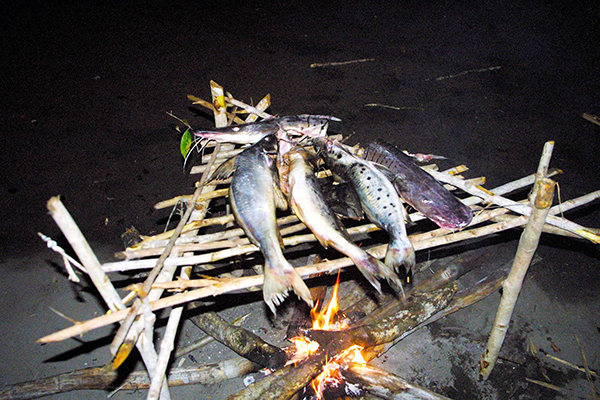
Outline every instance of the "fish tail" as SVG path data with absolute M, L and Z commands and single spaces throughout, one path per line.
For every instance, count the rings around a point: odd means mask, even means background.
M 304 301 L 310 306 L 313 307 L 313 300 L 309 289 L 301 277 L 291 265 L 287 261 L 285 266 L 266 263 L 264 273 L 263 297 L 265 302 L 274 314 L 276 314 L 276 306 L 280 305 L 288 295 L 289 288 L 291 289 Z
M 401 265 L 405 267 L 405 275 L 409 275 L 414 267 L 415 265 L 415 254 L 414 249 L 410 243 L 406 243 L 403 241 L 392 241 L 388 246 L 384 261 L 385 265 L 390 269 L 399 273 Z M 400 288 L 403 294 L 404 292 L 400 282 Z
M 387 267 L 380 261 L 374 257 L 367 253 L 361 250 L 363 254 L 359 256 L 351 257 L 354 263 L 363 275 L 380 294 L 381 292 L 381 287 L 380 283 L 376 277 L 384 277 L 383 270 L 387 270 Z

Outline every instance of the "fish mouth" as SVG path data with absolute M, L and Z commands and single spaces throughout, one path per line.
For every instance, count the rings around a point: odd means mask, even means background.
M 463 228 L 467 226 L 471 223 L 473 215 L 469 212 L 454 213 L 450 212 L 442 213 L 444 212 L 428 212 L 425 216 L 429 219 L 435 223 L 441 228 L 451 230 L 458 230 Z

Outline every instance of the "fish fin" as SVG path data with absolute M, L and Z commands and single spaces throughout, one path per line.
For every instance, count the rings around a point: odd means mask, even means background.
M 263 296 L 265 302 L 274 314 L 276 314 L 276 307 L 284 301 L 288 294 L 290 288 L 304 301 L 311 307 L 313 307 L 313 300 L 309 289 L 294 268 L 289 264 L 282 268 L 276 267 L 268 263 L 265 264 L 264 273 Z
M 350 182 L 342 182 L 333 186 L 330 180 L 327 180 L 321 183 L 321 191 L 323 194 L 324 199 L 331 211 L 341 217 L 359 220 L 363 218 L 363 212 L 359 197 L 353 186 Z
M 232 176 L 235 171 L 235 164 L 236 156 L 234 156 L 221 163 L 210 176 L 207 183 L 217 180 L 216 181 L 224 180 Z
M 376 163 L 371 161 L 370 163 L 386 177 L 390 182 L 394 182 L 397 176 L 397 175 L 392 172 L 389 168 L 381 164 Z
M 358 257 L 354 257 L 353 260 L 354 263 L 362 274 L 371 284 L 380 294 L 381 292 L 381 285 L 377 278 L 378 276 L 383 278 L 382 270 L 387 270 L 387 267 L 380 261 L 364 251 L 364 256 Z
M 273 183 L 273 187 L 274 197 L 276 207 L 282 210 L 286 210 L 288 207 L 288 203 L 284 194 L 282 191 L 279 186 L 279 181 L 274 179 Z
M 401 241 L 391 241 L 388 246 L 385 257 L 384 262 L 387 266 L 395 271 L 399 271 L 400 267 L 404 266 L 406 274 L 409 274 L 415 265 L 415 254 L 414 249 L 411 244 L 406 244 Z

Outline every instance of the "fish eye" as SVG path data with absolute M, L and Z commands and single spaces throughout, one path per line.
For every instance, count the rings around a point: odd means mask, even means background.
M 340 155 L 339 153 L 337 156 L 338 159 L 341 159 L 342 157 L 341 153 Z

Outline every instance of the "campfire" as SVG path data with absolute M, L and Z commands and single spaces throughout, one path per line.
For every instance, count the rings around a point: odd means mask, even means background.
M 339 353 L 333 355 L 326 360 L 321 373 L 317 377 L 313 379 L 310 385 L 317 399 L 320 400 L 325 399 L 324 393 L 329 389 L 333 388 L 336 395 L 344 380 L 340 372 L 340 368 L 344 365 L 350 363 L 356 363 L 367 364 L 361 353 L 363 347 L 358 345 L 352 345 Z M 332 292 L 331 298 L 328 304 L 320 312 L 318 303 L 311 310 L 311 316 L 313 320 L 312 326 L 312 330 L 317 331 L 340 331 L 350 327 L 348 323 L 338 317 L 339 305 L 338 297 L 339 285 L 339 273 Z M 318 342 L 312 340 L 304 336 L 297 336 L 289 339 L 292 343 L 292 349 L 288 364 L 294 363 L 295 364 L 307 358 L 318 351 L 320 346 Z M 354 388 L 351 384 L 348 388 Z M 357 389 L 352 389 L 355 393 Z
M 385 393 L 411 398 L 440 399 L 445 397 L 408 382 L 391 372 L 370 365 L 369 361 L 383 353 L 413 331 L 504 288 L 502 300 L 480 369 L 482 378 L 487 378 L 494 365 L 524 276 L 542 231 L 600 243 L 599 231 L 580 226 L 562 217 L 563 213 L 600 197 L 600 190 L 552 207 L 554 182 L 549 178 L 561 172 L 548 168 L 554 142 L 548 142 L 544 148 L 537 172 L 493 189 L 483 189 L 484 177 L 467 179 L 460 175 L 469 169 L 462 165 L 440 172 L 435 164 L 422 167 L 450 190 L 460 194 L 460 201 L 475 212 L 470 224 L 458 230 L 428 227 L 408 236 L 414 250 L 419 251 L 484 236 L 514 228 L 525 227 L 514 262 L 505 264 L 501 269 L 487 270 L 485 260 L 476 260 L 481 278 L 459 290 L 458 282 L 469 272 L 461 263 L 465 259 L 436 267 L 433 273 L 421 273 L 403 298 L 386 292 L 378 297 L 366 293 L 356 281 L 345 297 L 340 295 L 339 274 L 327 306 L 312 308 L 312 328 L 298 330 L 286 352 L 236 324 L 227 322 L 215 312 L 203 312 L 189 318 L 210 336 L 236 352 L 240 357 L 205 366 L 202 371 L 175 367 L 171 361 L 188 350 L 176 349 L 175 341 L 184 306 L 201 309 L 199 300 L 219 295 L 258 290 L 264 282 L 262 265 L 253 265 L 244 276 L 210 269 L 218 262 L 231 266 L 237 257 L 250 257 L 259 250 L 234 223 L 234 216 L 227 211 L 219 215 L 208 215 L 211 201 L 228 195 L 228 188 L 208 183 L 208 177 L 219 164 L 242 151 L 240 147 L 225 143 L 207 147 L 190 173 L 203 175 L 193 195 L 183 195 L 157 204 L 155 208 L 175 208 L 182 203 L 188 204 L 177 228 L 155 236 L 141 236 L 133 229 L 127 235 L 128 248 L 117 255 L 118 261 L 101 264 L 59 198 L 54 196 L 48 203 L 49 211 L 82 263 L 72 262 L 63 251 L 66 267 L 74 265 L 89 276 L 111 312 L 87 321 L 77 321 L 72 326 L 39 339 L 43 343 L 61 341 L 106 325 L 120 324 L 109 350 L 112 362 L 106 366 L 79 371 L 37 382 L 7 387 L 0 394 L 46 395 L 68 390 L 112 388 L 121 362 L 137 347 L 149 373 L 133 373 L 120 383 L 123 389 L 148 388 L 148 399 L 169 398 L 169 387 L 177 384 L 213 383 L 236 376 L 241 377 L 260 368 L 271 372 L 234 395 L 230 399 L 287 399 L 300 393 L 320 399 L 355 396 L 365 391 L 385 398 Z M 271 116 L 264 111 L 271 105 L 269 95 L 252 107 L 236 99 L 219 85 L 211 81 L 212 102 L 189 96 L 195 103 L 213 111 L 217 127 L 251 122 Z M 294 214 L 279 216 L 276 222 L 286 248 L 317 241 Z M 313 276 L 330 274 L 355 264 L 347 257 L 312 262 L 303 254 L 303 266 L 294 269 L 308 283 Z M 112 272 L 149 270 L 146 280 L 118 292 L 109 277 Z M 159 347 L 154 347 L 155 311 L 171 307 L 166 329 Z M 380 230 L 376 225 L 362 221 L 345 230 L 352 239 Z M 371 243 L 366 250 L 373 258 L 384 259 L 387 243 Z M 505 195 L 532 185 L 530 198 L 510 201 Z M 191 265 L 203 266 L 203 275 L 191 277 Z M 426 218 L 416 211 L 408 217 L 415 223 Z M 191 146 L 183 134 L 182 149 Z M 318 176 L 327 176 L 329 171 L 320 171 Z

